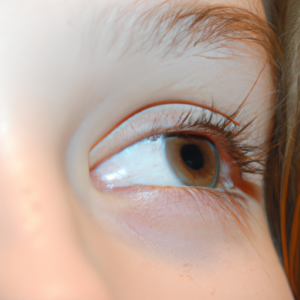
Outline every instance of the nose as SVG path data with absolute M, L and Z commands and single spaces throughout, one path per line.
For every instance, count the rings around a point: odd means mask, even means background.
M 84 250 L 77 233 L 75 223 L 70 204 L 74 200 L 74 196 L 65 178 L 62 165 L 57 156 L 53 154 L 53 147 L 44 140 L 38 139 L 22 133 L 14 132 L 7 134 L 2 132 L 0 140 L 0 242 L 0 300 L 106 300 L 110 299 L 105 283 L 105 279 L 93 265 Z M 0 130 L 5 131 L 5 127 Z

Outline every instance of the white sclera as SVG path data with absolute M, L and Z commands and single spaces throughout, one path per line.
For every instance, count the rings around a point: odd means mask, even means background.
M 131 146 L 125 149 L 104 162 L 94 169 L 92 172 L 100 180 L 109 188 L 118 187 L 122 187 L 138 185 L 172 186 L 182 186 L 184 185 L 176 176 L 169 165 L 168 161 L 165 154 L 165 138 L 161 136 L 155 140 L 146 139 Z

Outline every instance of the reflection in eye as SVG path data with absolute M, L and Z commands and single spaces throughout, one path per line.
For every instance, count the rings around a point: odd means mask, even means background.
M 217 152 L 214 145 L 206 139 L 194 136 L 180 135 L 162 135 L 149 138 L 128 147 L 101 164 L 93 171 L 93 175 L 100 179 L 107 187 L 120 187 L 138 185 L 177 186 L 213 187 L 217 181 L 219 170 L 219 160 Z

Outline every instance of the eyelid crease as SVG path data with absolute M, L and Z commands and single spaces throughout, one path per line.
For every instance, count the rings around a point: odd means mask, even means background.
M 170 104 L 177 104 L 190 105 L 201 108 L 209 110 L 214 113 L 216 113 L 222 116 L 227 119 L 233 124 L 236 126 L 240 126 L 240 123 L 236 121 L 230 116 L 229 116 L 222 112 L 212 107 L 211 107 L 201 104 L 196 103 L 191 101 L 179 100 L 167 100 L 163 101 L 159 101 L 149 104 L 138 109 L 132 112 L 125 117 L 119 121 L 107 132 L 103 135 L 91 146 L 90 151 L 90 152 L 103 140 L 119 126 L 132 117 L 137 114 L 147 109 L 152 108 L 163 105 Z
M 90 170 L 92 170 L 104 160 L 130 146 L 140 141 L 156 135 L 160 135 L 176 131 L 182 131 L 184 123 L 185 122 L 190 124 L 191 117 L 195 118 L 199 120 L 202 119 L 203 126 L 197 125 L 197 129 L 194 125 L 192 130 L 204 130 L 207 125 L 213 123 L 228 122 L 229 117 L 224 117 L 224 113 L 220 114 L 216 112 L 213 107 L 208 109 L 198 105 L 190 105 L 182 102 L 178 103 L 173 102 L 165 104 L 153 106 L 147 109 L 145 109 L 126 120 L 115 128 L 115 127 L 107 134 L 91 149 L 89 162 L 90 166 Z M 109 153 L 109 148 L 111 143 L 111 138 L 114 138 L 113 153 Z M 206 130 L 208 136 L 213 133 Z M 127 140 L 123 140 L 128 136 Z M 105 139 L 107 141 L 103 144 Z M 209 122 L 204 122 L 205 120 Z

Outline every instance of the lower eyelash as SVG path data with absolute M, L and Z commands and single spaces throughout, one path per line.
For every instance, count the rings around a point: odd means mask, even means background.
M 244 232 L 248 232 L 249 225 L 247 216 L 249 215 L 242 195 L 238 193 L 229 194 L 222 191 L 201 188 L 179 187 L 169 187 L 147 186 L 131 186 L 129 187 L 118 187 L 111 190 L 107 190 L 108 193 L 113 193 L 120 198 L 130 199 L 136 206 L 136 201 L 143 199 L 142 204 L 139 205 L 150 207 L 154 205 L 158 207 L 163 206 L 163 202 L 168 207 L 173 206 L 177 209 L 183 209 L 187 210 L 191 209 L 198 213 L 200 218 L 209 225 L 212 219 L 220 221 L 225 226 L 230 221 L 234 221 L 237 226 Z M 107 191 L 103 190 L 104 194 Z

